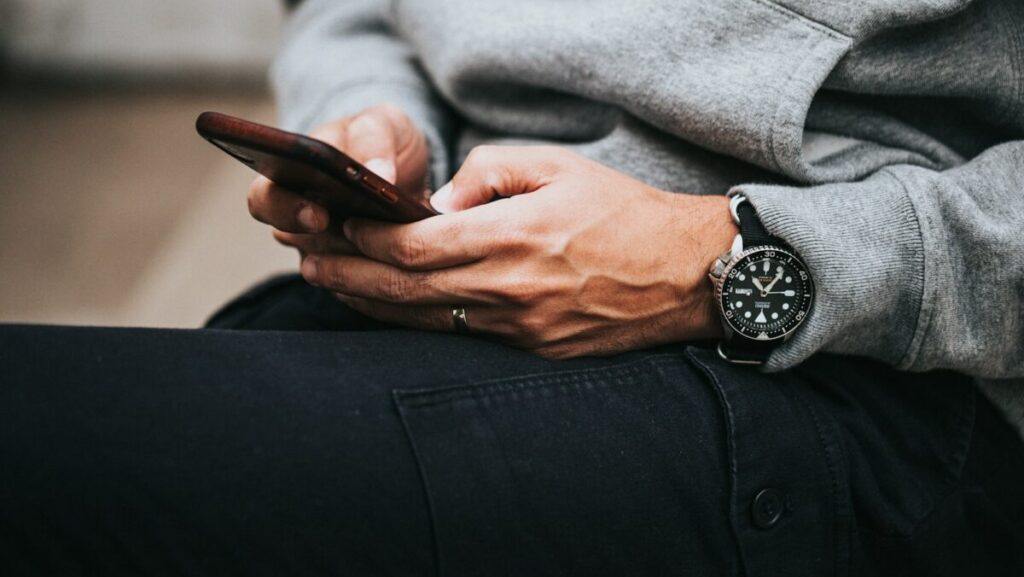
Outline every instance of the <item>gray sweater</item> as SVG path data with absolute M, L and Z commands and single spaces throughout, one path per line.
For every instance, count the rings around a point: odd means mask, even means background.
M 972 375 L 1024 431 L 1024 2 L 1017 0 L 859 0 L 851 3 L 814 0 L 393 0 L 306 0 L 294 14 L 272 76 L 285 126 L 299 131 L 384 101 L 398 104 L 417 121 L 432 143 L 434 182 L 443 184 L 472 146 L 483 143 L 559 143 L 664 190 L 708 194 L 740 190 L 751 200 L 768 230 L 790 243 L 803 256 L 817 283 L 816 304 L 801 329 L 769 358 L 768 371 L 793 366 L 819 350 L 876 358 L 904 370 L 954 369 Z

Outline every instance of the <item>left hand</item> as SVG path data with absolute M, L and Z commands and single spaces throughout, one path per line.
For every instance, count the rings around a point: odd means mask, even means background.
M 661 191 L 597 163 L 558 147 L 480 147 L 473 150 L 451 183 L 434 195 L 434 205 L 447 213 L 411 224 L 394 224 L 351 218 L 344 226 L 345 234 L 362 255 L 308 254 L 300 268 L 307 281 L 335 292 L 340 300 L 368 316 L 409 327 L 452 332 L 452 306 L 464 306 L 471 332 L 491 336 L 549 358 L 612 354 L 672 342 L 716 337 L 722 333 L 706 272 L 716 256 L 728 248 L 737 231 L 729 215 L 725 196 L 698 196 Z

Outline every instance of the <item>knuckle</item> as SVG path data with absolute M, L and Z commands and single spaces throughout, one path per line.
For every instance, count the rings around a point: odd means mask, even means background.
M 346 275 L 343 267 L 337 263 L 321 260 L 317 270 L 317 275 L 321 280 L 321 282 L 332 288 L 339 289 L 344 289 L 346 286 Z
M 504 298 L 511 303 L 517 305 L 524 306 L 532 304 L 537 300 L 539 293 L 536 283 L 524 279 L 516 278 L 506 281 L 503 285 Z
M 381 131 L 385 125 L 380 116 L 371 110 L 367 110 L 354 117 L 348 128 L 348 132 L 355 135 L 362 136 L 366 134 Z
M 382 273 L 377 278 L 377 293 L 386 300 L 393 302 L 402 302 L 408 299 L 412 296 L 412 286 L 408 279 L 400 275 L 392 273 Z
M 399 264 L 405 266 L 414 267 L 425 261 L 427 254 L 427 248 L 422 236 L 411 234 L 405 235 L 402 239 L 391 246 L 391 257 Z
M 494 170 L 489 170 L 483 175 L 482 184 L 485 190 L 489 190 L 496 195 L 500 195 L 504 189 L 504 182 L 503 175 Z

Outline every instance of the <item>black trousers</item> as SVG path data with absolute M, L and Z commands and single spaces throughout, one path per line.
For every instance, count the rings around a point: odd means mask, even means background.
M 323 293 L 291 277 L 271 281 L 237 300 L 212 318 L 210 329 L 196 331 L 8 326 L 0 328 L 0 575 L 517 575 L 1024 575 L 1024 445 L 968 379 L 953 373 L 903 374 L 867 360 L 821 355 L 792 371 L 773 375 L 726 364 L 704 346 L 674 346 L 609 358 L 552 362 L 475 338 L 388 329 L 345 308 Z

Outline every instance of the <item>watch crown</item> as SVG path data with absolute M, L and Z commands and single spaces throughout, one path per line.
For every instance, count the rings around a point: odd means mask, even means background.
M 717 279 L 722 276 L 726 263 L 721 257 L 714 262 L 710 272 L 711 276 Z

